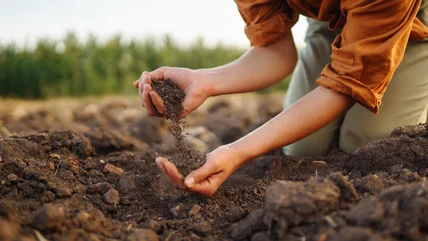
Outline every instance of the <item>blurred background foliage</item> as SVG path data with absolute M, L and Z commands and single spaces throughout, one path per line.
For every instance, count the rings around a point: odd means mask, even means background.
M 132 84 L 141 74 L 145 70 L 150 71 L 162 66 L 174 66 L 192 68 L 192 69 L 213 67 L 225 64 L 236 59 L 245 52 L 245 50 L 220 44 L 213 46 L 207 46 L 201 37 L 188 46 L 181 46 L 168 36 L 164 36 L 162 40 L 148 38 L 142 41 L 122 41 L 121 36 L 114 36 L 106 41 L 98 41 L 95 36 L 91 36 L 85 41 L 80 41 L 74 33 L 69 33 L 61 42 L 47 39 L 40 39 L 33 48 L 21 47 L 11 44 L 0 46 L 0 96 L 26 98 L 43 98 L 63 96 L 79 96 L 117 94 L 135 94 Z M 288 88 L 289 78 L 272 87 L 260 92 L 270 92 L 278 90 L 284 91 Z

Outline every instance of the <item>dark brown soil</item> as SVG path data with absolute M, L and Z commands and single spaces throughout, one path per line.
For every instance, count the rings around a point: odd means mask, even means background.
M 87 105 L 72 110 L 73 118 L 67 121 L 51 110 L 43 110 L 43 116 L 38 110 L 18 117 L 0 112 L 0 177 L 0 241 L 83 240 L 249 240 L 334 241 L 375 240 L 390 241 L 401 240 L 424 241 L 428 240 L 428 184 L 426 180 L 428 173 L 428 125 L 422 125 L 397 128 L 390 137 L 371 143 L 352 154 L 346 154 L 334 149 L 329 156 L 310 158 L 285 157 L 277 152 L 258 158 L 242 168 L 229 179 L 211 199 L 173 188 L 154 163 L 154 159 L 161 154 L 173 155 L 178 153 L 163 121 L 155 118 L 129 115 L 139 104 L 115 103 L 98 104 L 89 111 Z M 187 119 L 192 125 L 209 127 L 199 139 L 208 142 L 207 136 L 218 136 L 217 142 L 223 143 L 219 137 L 230 127 L 220 122 L 224 129 L 214 124 L 212 116 L 230 115 L 226 109 L 232 109 L 241 114 L 233 125 L 242 133 L 246 133 L 270 116 L 266 111 L 256 113 L 263 116 L 257 120 L 248 111 L 252 103 L 249 99 L 243 109 L 225 101 L 210 104 L 209 112 L 197 112 Z M 37 130 L 52 122 L 49 132 Z M 6 132 L 16 134 L 5 137 Z M 240 138 L 230 135 L 227 139 Z M 65 128 L 74 130 L 57 130 Z
M 174 82 L 169 79 L 163 81 L 157 80 L 152 78 L 152 89 L 160 95 L 167 110 L 166 116 L 169 120 L 168 123 L 170 127 L 171 133 L 177 140 L 176 146 L 177 150 L 174 155 L 168 157 L 169 161 L 175 164 L 182 174 L 185 176 L 193 170 L 200 167 L 205 163 L 205 156 L 189 144 L 183 132 L 183 127 L 187 126 L 186 122 L 180 118 L 183 111 L 182 103 L 185 97 L 184 91 L 177 87 Z

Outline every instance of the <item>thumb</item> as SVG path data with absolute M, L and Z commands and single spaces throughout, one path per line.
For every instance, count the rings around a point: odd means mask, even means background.
M 213 165 L 209 163 L 205 163 L 203 166 L 198 169 L 195 170 L 188 174 L 184 181 L 185 186 L 188 188 L 193 188 L 195 185 L 204 180 L 208 177 L 217 172 L 217 170 L 214 165 Z
M 165 73 L 167 69 L 167 67 L 161 67 L 149 73 L 151 77 L 156 79 L 159 80 L 164 80 L 165 78 Z

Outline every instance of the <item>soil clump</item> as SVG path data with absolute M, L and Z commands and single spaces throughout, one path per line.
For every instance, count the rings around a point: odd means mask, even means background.
M 169 161 L 175 164 L 181 173 L 185 176 L 193 170 L 200 167 L 205 163 L 205 159 L 204 155 L 194 148 L 186 139 L 185 133 L 183 135 L 183 130 L 187 125 L 185 121 L 180 118 L 183 112 L 183 107 L 182 103 L 186 95 L 184 91 L 179 88 L 173 81 L 169 79 L 162 81 L 152 78 L 152 88 L 161 98 L 166 108 L 166 112 L 165 116 L 169 119 L 168 123 L 170 127 L 171 133 L 177 140 L 176 146 L 177 150 L 176 154 L 169 157 Z

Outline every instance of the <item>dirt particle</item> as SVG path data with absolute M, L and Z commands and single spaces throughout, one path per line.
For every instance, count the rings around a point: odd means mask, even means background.
M 152 230 L 144 229 L 136 229 L 132 234 L 128 236 L 127 241 L 158 241 L 159 239 L 158 235 L 153 231 Z
M 131 175 L 123 175 L 119 180 L 116 185 L 116 189 L 118 190 L 121 195 L 126 195 L 131 194 L 135 191 L 137 190 L 136 182 L 135 180 L 135 176 Z
M 420 177 L 418 173 L 417 172 L 413 172 L 406 168 L 405 168 L 401 170 L 399 174 L 402 179 L 406 182 L 416 182 L 420 180 Z
M 9 174 L 7 177 L 8 180 L 12 182 L 16 182 L 18 180 L 18 176 L 15 174 Z
M 53 192 L 49 191 L 45 191 L 43 194 L 42 201 L 44 203 L 49 203 L 54 201 L 55 199 L 55 194 Z
M 187 140 L 183 134 L 183 130 L 186 123 L 182 120 L 180 120 L 180 116 L 183 111 L 182 103 L 185 97 L 185 92 L 176 86 L 174 82 L 168 79 L 164 81 L 160 81 L 152 78 L 152 87 L 155 92 L 157 92 L 163 101 L 167 110 L 166 116 L 169 120 L 168 123 L 170 127 L 171 133 L 177 140 L 176 149 L 177 147 L 177 154 L 169 157 L 169 161 L 175 164 L 182 174 L 185 176 L 193 170 L 198 168 L 204 164 L 205 158 L 200 151 L 199 151 Z
M 384 187 L 384 182 L 376 175 L 370 175 L 372 174 L 365 176 L 357 181 L 356 184 L 357 189 L 358 189 L 363 192 L 368 192 L 373 195 L 374 195 L 382 191 Z
M 37 213 L 32 223 L 34 227 L 41 231 L 56 230 L 60 228 L 64 220 L 65 216 L 64 209 L 50 204 L 47 204 Z
M 247 218 L 239 222 L 232 225 L 229 230 L 230 234 L 234 241 L 235 240 L 242 240 L 249 239 L 253 233 L 259 232 L 260 231 L 266 228 L 266 225 L 264 219 L 265 212 L 261 209 L 259 209 L 249 214 Z
M 251 241 L 269 241 L 271 240 L 269 236 L 263 232 L 259 232 L 255 234 L 254 234 L 251 239 Z
M 185 97 L 184 91 L 177 87 L 174 82 L 169 79 L 162 81 L 157 80 L 152 78 L 152 87 L 155 92 L 157 92 L 162 99 L 165 106 L 167 110 L 166 116 L 170 119 L 179 119 L 183 109 L 182 104 Z
M 357 193 L 353 184 L 347 181 L 343 175 L 339 173 L 333 173 L 329 175 L 328 179 L 331 181 L 340 189 L 341 197 L 344 201 L 348 201 L 352 202 L 353 201 L 358 200 L 359 197 Z
M 120 196 L 118 191 L 112 188 L 108 192 L 103 195 L 103 199 L 106 203 L 110 204 L 115 205 L 119 204 L 120 200 Z
M 110 164 L 106 164 L 104 167 L 103 171 L 109 175 L 109 174 L 117 178 L 123 176 L 125 172 L 124 170 L 120 168 Z
M 162 226 L 157 222 L 154 220 L 150 220 L 143 226 L 147 229 L 149 229 L 155 231 L 157 233 L 158 233 L 162 230 Z
M 206 221 L 201 221 L 201 222 L 194 224 L 193 228 L 196 233 L 201 235 L 205 235 L 211 232 L 212 231 L 212 227 L 210 223 Z
M 240 207 L 234 207 L 226 214 L 226 218 L 228 221 L 228 222 L 232 223 L 237 221 L 240 220 L 245 217 L 246 213 L 246 211 Z
M 384 205 L 381 203 L 373 199 L 367 199 L 363 200 L 356 206 L 350 210 L 346 217 L 348 221 L 354 224 L 359 225 L 375 225 L 381 222 L 381 221 L 384 217 L 385 213 Z
M 189 212 L 188 211 L 189 216 L 193 216 L 197 215 L 200 211 L 201 210 L 201 206 L 197 204 L 193 205 L 193 206 Z
M 175 217 L 183 216 L 182 215 L 182 210 L 181 205 L 182 205 L 181 203 L 176 206 L 170 209 L 170 213 Z
M 72 196 L 72 190 L 70 188 L 62 187 L 61 188 L 57 188 L 56 191 L 56 196 L 60 198 L 66 198 Z
M 201 239 L 202 238 L 197 235 L 193 233 L 189 236 L 189 240 L 192 241 L 200 241 Z
M 109 183 L 105 182 L 102 182 L 100 183 L 95 184 L 95 193 L 97 193 L 101 195 L 102 195 L 106 193 L 113 188 L 111 186 Z

